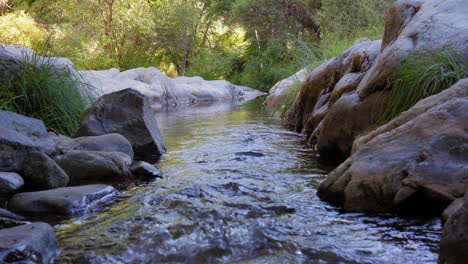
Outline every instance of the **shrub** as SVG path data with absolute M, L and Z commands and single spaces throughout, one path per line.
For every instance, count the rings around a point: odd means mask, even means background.
M 7 45 L 18 45 L 27 47 L 32 48 L 43 45 L 46 41 L 47 35 L 32 18 L 23 11 L 16 11 L 0 17 L 0 44 Z
M 390 98 L 386 110 L 383 114 L 380 121 L 383 124 L 397 117 L 400 113 L 409 109 L 419 101 L 427 97 L 438 93 L 450 87 L 459 80 L 466 77 L 465 71 L 468 64 L 459 54 L 451 50 L 447 49 L 440 51 L 421 49 L 410 55 L 397 74 L 397 77 L 391 89 Z
M 81 117 L 90 101 L 86 88 L 87 84 L 67 67 L 54 67 L 50 58 L 42 58 L 34 54 L 28 54 L 24 53 L 24 58 L 21 72 L 11 72 L 4 66 L 0 68 L 0 78 L 2 81 L 0 84 L 0 109 L 15 112 L 19 114 L 43 120 L 46 126 L 55 130 L 60 133 L 69 135 L 77 129 Z

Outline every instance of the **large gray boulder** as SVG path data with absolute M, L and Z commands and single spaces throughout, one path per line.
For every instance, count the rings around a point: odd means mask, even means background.
M 69 182 L 69 177 L 65 171 L 57 165 L 55 161 L 48 156 L 42 153 L 38 152 L 30 152 L 24 160 L 23 170 L 23 174 L 26 184 L 27 185 L 37 190 L 42 190 L 58 188 L 67 186 Z
M 119 152 L 127 154 L 132 160 L 134 158 L 134 154 L 131 143 L 122 135 L 113 133 L 114 134 L 107 134 L 99 136 L 94 136 L 75 138 L 74 139 L 64 137 L 60 138 L 58 136 L 56 140 L 57 144 L 57 148 L 63 153 L 71 151 L 89 151 L 112 152 Z
M 76 134 L 77 137 L 88 136 L 95 136 L 113 133 L 121 134 L 129 140 L 133 147 L 136 159 L 151 160 L 157 160 L 162 154 L 166 152 L 166 147 L 161 136 L 154 112 L 151 108 L 147 97 L 133 89 L 126 89 L 124 90 L 109 94 L 103 96 L 88 109 L 81 120 L 80 126 Z
M 116 195 L 117 191 L 113 187 L 105 185 L 87 185 L 85 186 L 60 188 L 46 191 L 18 193 L 9 200 L 8 208 L 14 212 L 35 216 L 48 215 L 79 216 L 95 208 L 99 203 L 111 198 Z
M 43 122 L 40 120 L 30 118 L 10 112 L 0 110 L 0 171 L 21 171 L 24 159 L 31 151 L 35 151 L 42 152 L 49 155 L 55 151 L 55 144 L 48 134 Z
M 18 174 L 13 172 L 0 172 L 0 197 L 4 197 L 10 195 L 14 193 L 24 185 L 24 181 L 22 177 Z
M 55 235 L 53 228 L 49 225 L 44 223 L 33 223 L 0 230 L 0 263 L 31 263 L 50 264 L 58 254 Z
M 355 145 L 354 154 L 330 174 L 326 180 L 319 186 L 318 195 L 325 200 L 342 206 L 349 211 L 377 211 L 400 210 L 414 214 L 421 213 L 433 213 L 440 214 L 452 201 L 463 196 L 468 187 L 468 121 L 468 78 L 461 81 L 442 93 L 426 98 L 391 122 L 366 135 Z
M 108 152 L 86 151 L 70 151 L 54 158 L 56 162 L 69 176 L 70 180 L 69 185 L 73 186 L 86 184 L 101 183 L 121 183 L 131 179 L 131 174 L 129 168 L 132 163 L 132 159 L 124 153 L 120 152 Z
M 464 197 L 462 205 L 450 216 L 445 224 L 440 246 L 439 259 L 438 264 L 453 264 L 468 263 L 468 191 Z

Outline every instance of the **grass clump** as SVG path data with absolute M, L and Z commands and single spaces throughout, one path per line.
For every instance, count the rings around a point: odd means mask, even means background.
M 446 49 L 439 51 L 421 49 L 410 55 L 397 74 L 397 77 L 392 87 L 388 104 L 386 109 L 381 118 L 380 123 L 383 124 L 388 122 L 395 118 L 402 112 L 407 110 L 413 106 L 419 101 L 425 98 L 438 93 L 450 87 L 459 80 L 464 78 L 468 75 L 464 72 L 468 64 L 459 54 L 452 50 Z
M 20 72 L 15 72 L 0 64 L 0 109 L 43 120 L 47 128 L 53 129 L 62 134 L 69 135 L 73 133 L 77 128 L 81 117 L 90 101 L 90 97 L 87 93 L 87 85 L 80 76 L 70 70 L 67 66 L 61 67 L 54 66 L 50 58 L 42 58 L 35 54 L 30 54 L 24 53 Z

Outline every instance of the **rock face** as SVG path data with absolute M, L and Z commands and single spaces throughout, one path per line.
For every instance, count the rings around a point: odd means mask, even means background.
M 393 82 L 396 73 L 410 54 L 419 49 L 443 50 L 449 47 L 468 60 L 468 36 L 466 16 L 468 6 L 464 0 L 449 0 L 445 1 L 433 0 L 397 0 L 387 14 L 385 32 L 382 42 L 367 42 L 359 43 L 341 55 L 326 62 L 312 72 L 305 82 L 290 112 L 285 120 L 285 124 L 288 128 L 304 134 L 308 137 L 309 143 L 315 144 L 322 157 L 329 160 L 342 161 L 349 156 L 354 141 L 358 136 L 375 128 L 375 124 L 386 105 L 389 84 Z
M 326 181 L 320 185 L 318 195 L 325 200 L 342 206 L 349 211 L 364 211 L 411 210 L 413 214 L 417 212 L 434 213 L 440 214 L 452 201 L 462 196 L 468 188 L 468 124 L 467 120 L 468 106 L 468 79 L 464 79 L 442 93 L 426 98 L 391 122 L 357 140 L 352 156 L 329 175 Z
M 297 85 L 301 85 L 306 79 L 308 75 L 309 71 L 306 67 L 288 78 L 280 81 L 273 86 L 270 90 L 268 95 L 264 103 L 267 111 L 276 115 L 281 114 L 284 105 L 293 92 Z
M 24 181 L 22 177 L 16 173 L 0 172 L 0 197 L 8 196 L 8 195 L 12 194 L 22 187 L 24 185 Z
M 78 216 L 94 208 L 97 203 L 101 202 L 105 199 L 110 198 L 116 194 L 116 191 L 113 187 L 105 185 L 87 185 L 85 186 L 60 188 L 46 191 L 19 193 L 10 198 L 9 205 L 10 210 L 27 215 L 32 215 L 36 216 L 43 215 L 53 215 Z
M 52 263 L 53 259 L 58 255 L 56 240 L 53 228 L 47 224 L 43 223 L 33 223 L 0 230 L 0 263 L 36 263 L 47 264 Z
M 132 163 L 132 159 L 124 153 L 120 152 L 76 151 L 70 151 L 54 158 L 57 163 L 69 176 L 70 180 L 69 185 L 74 186 L 85 184 L 102 183 L 121 183 L 131 179 L 131 175 L 129 167 Z
M 75 136 L 95 136 L 112 133 L 117 133 L 122 135 L 128 139 L 132 145 L 137 159 L 150 160 L 154 160 L 166 152 L 166 148 L 162 138 L 155 118 L 154 111 L 150 108 L 150 104 L 146 96 L 135 90 L 131 89 L 126 89 L 121 91 L 105 95 L 101 98 L 89 108 L 82 118 L 80 126 Z
M 24 160 L 23 171 L 24 178 L 27 184 L 35 189 L 42 190 L 58 188 L 67 186 L 69 182 L 69 177 L 65 171 L 54 162 L 51 158 L 44 154 L 39 152 L 30 152 Z
M 22 170 L 23 161 L 29 152 L 34 151 L 42 152 L 46 154 L 52 154 L 55 150 L 55 144 L 48 134 L 43 122 L 39 120 L 30 118 L 6 111 L 0 111 L 0 171 L 18 171 Z
M 464 197 L 464 203 L 450 216 L 445 225 L 443 234 L 442 239 L 440 245 L 440 251 L 438 263 L 441 264 L 452 264 L 467 263 L 468 259 L 468 191 Z
M 113 152 L 119 152 L 127 154 L 132 160 L 134 158 L 134 154 L 131 143 L 123 136 L 119 134 L 105 134 L 107 135 L 75 138 L 75 139 L 68 138 L 56 139 L 57 147 L 61 152 L 78 151 L 90 151 Z

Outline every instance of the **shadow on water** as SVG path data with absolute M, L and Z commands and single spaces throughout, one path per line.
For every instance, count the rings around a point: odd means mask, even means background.
M 61 253 L 56 263 L 304 263 L 436 263 L 441 224 L 437 219 L 408 220 L 388 215 L 344 214 L 316 198 L 316 188 L 330 170 L 318 162 L 318 154 L 308 147 L 300 135 L 284 130 L 279 119 L 271 118 L 262 110 L 262 97 L 242 105 L 235 103 L 216 104 L 170 112 L 159 113 L 157 117 L 169 151 L 157 165 L 165 173 L 165 179 L 132 188 L 122 193 L 118 200 L 101 212 L 60 222 L 56 226 Z

